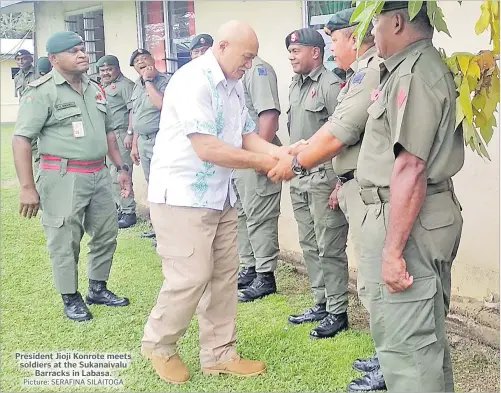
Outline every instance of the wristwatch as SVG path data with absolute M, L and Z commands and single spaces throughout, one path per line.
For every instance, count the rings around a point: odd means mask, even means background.
M 133 131 L 129 129 L 126 131 L 127 135 L 133 135 Z
M 117 170 L 118 173 L 120 171 L 123 170 L 125 171 L 128 172 L 130 168 L 129 167 L 127 164 L 123 164 L 122 166 L 116 166 Z
M 292 162 L 292 168 L 291 166 L 292 172 L 296 175 L 301 175 L 306 173 L 306 169 L 298 163 L 297 156 L 294 156 Z
M 153 82 L 153 78 L 144 79 L 143 77 L 143 82 L 146 83 L 147 82 L 151 82 L 152 83 Z

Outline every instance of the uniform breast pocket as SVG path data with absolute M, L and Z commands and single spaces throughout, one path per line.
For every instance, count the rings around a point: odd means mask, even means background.
M 324 111 L 326 109 L 325 104 L 323 101 L 319 100 L 315 100 L 311 99 L 312 100 L 307 100 L 304 107 L 306 111 L 317 113 Z
M 386 107 L 377 101 L 375 101 L 368 109 L 367 111 L 369 115 L 366 127 L 365 138 L 370 138 L 372 150 L 376 153 L 382 153 L 388 150 L 390 146 L 390 134 L 389 127 L 386 116 Z
M 70 124 L 75 121 L 81 121 L 82 117 L 82 114 L 81 109 L 75 106 L 76 107 L 71 107 L 60 109 L 55 109 L 53 113 L 53 115 L 56 121 L 61 124 Z

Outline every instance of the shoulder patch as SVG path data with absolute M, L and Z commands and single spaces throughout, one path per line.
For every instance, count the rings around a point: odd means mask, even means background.
M 262 67 L 257 67 L 258 75 L 261 76 L 267 76 L 268 73 L 266 68 Z
M 49 73 L 29 83 L 28 86 L 35 87 L 37 87 L 50 80 L 51 78 L 52 80 L 52 73 Z
M 406 58 L 398 68 L 398 74 L 401 76 L 407 75 L 411 74 L 415 64 L 419 58 L 421 56 L 422 52 L 416 50 Z
M 360 84 L 362 81 L 365 75 L 365 73 L 364 71 L 360 71 L 353 75 L 352 80 L 352 84 Z

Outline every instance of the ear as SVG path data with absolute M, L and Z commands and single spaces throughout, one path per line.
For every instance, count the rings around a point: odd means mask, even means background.
M 391 20 L 393 30 L 395 34 L 401 34 L 404 28 L 405 20 L 401 13 L 396 12 L 392 17 Z
M 48 54 L 48 58 L 51 64 L 57 63 L 56 55 L 54 54 Z
M 218 46 L 220 51 L 223 52 L 224 52 L 224 50 L 228 47 L 228 43 L 229 44 L 227 40 L 221 40 L 220 42 L 219 40 Z
M 352 34 L 349 40 L 350 40 L 351 48 L 356 51 L 357 49 L 357 45 L 358 37 L 354 34 Z
M 320 56 L 320 49 L 317 47 L 313 47 L 313 59 L 317 60 Z

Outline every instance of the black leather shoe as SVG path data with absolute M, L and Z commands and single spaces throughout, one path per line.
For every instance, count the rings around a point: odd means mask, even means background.
M 118 227 L 121 229 L 128 228 L 136 224 L 137 222 L 137 218 L 135 213 L 131 214 L 122 213 L 120 218 L 118 222 Z
M 380 364 L 376 353 L 371 358 L 367 359 L 356 359 L 353 364 L 353 368 L 358 371 L 366 373 L 368 373 L 377 369 L 380 368 Z
M 92 315 L 83 301 L 81 294 L 78 291 L 74 294 L 62 294 L 62 297 L 64 305 L 64 312 L 69 319 L 80 322 L 85 321 L 92 319 Z
M 86 297 L 86 303 L 90 305 L 94 304 L 110 306 L 126 306 L 130 303 L 128 298 L 122 298 L 117 296 L 112 292 L 106 288 L 106 282 L 104 281 L 89 280 L 89 288 L 88 293 Z
M 257 277 L 252 281 L 251 285 L 246 288 L 239 294 L 238 299 L 239 302 L 251 302 L 255 300 L 259 299 L 277 292 L 275 277 L 273 272 L 268 272 L 266 273 L 257 273 Z
M 310 322 L 315 322 L 323 320 L 328 314 L 326 310 L 326 306 L 324 302 L 323 304 L 319 304 L 307 310 L 303 314 L 297 315 L 291 315 L 288 319 L 289 323 L 296 324 L 300 324 Z
M 349 384 L 347 388 L 348 392 L 361 392 L 387 390 L 386 386 L 382 372 L 381 367 L 369 373 L 358 379 L 354 380 Z
M 153 241 L 152 244 L 152 246 L 156 248 L 157 246 L 157 241 Z
M 156 238 L 156 236 L 155 232 L 151 232 L 149 233 L 145 233 L 141 235 L 141 238 Z
M 333 337 L 340 332 L 348 328 L 348 321 L 347 312 L 339 314 L 329 314 L 321 321 L 319 326 L 310 332 L 310 337 L 314 339 L 332 338 Z
M 257 276 L 256 272 L 255 267 L 246 267 L 241 270 L 238 274 L 238 289 L 244 289 L 248 287 L 254 280 Z

